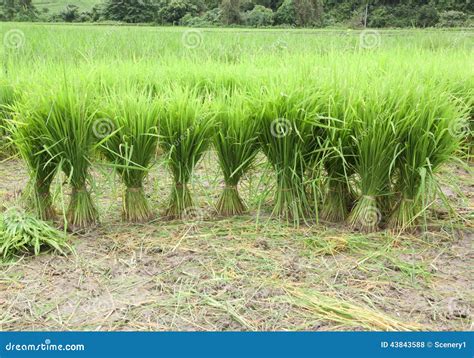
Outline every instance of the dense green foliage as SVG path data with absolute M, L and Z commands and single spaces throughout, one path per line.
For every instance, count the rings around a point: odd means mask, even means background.
M 149 92 L 135 91 L 128 87 L 125 91 L 109 93 L 98 103 L 99 109 L 95 123 L 96 134 L 104 138 L 102 146 L 102 153 L 109 160 L 120 175 L 124 184 L 123 205 L 122 215 L 125 220 L 135 222 L 147 221 L 153 216 L 144 193 L 143 183 L 154 162 L 158 140 L 158 108 Z
M 3 3 L 0 12 L 0 20 L 27 21 L 56 21 L 75 22 L 98 21 L 115 21 L 129 23 L 184 24 L 195 26 L 221 26 L 225 25 L 266 26 L 277 25 L 307 27 L 319 27 L 335 25 L 381 27 L 431 27 L 435 26 L 448 27 L 472 26 L 473 21 L 474 6 L 472 1 L 436 0 L 352 0 L 345 1 L 325 0 L 108 0 L 89 9 L 82 9 L 74 4 L 66 3 L 61 11 L 52 13 L 46 9 L 38 10 L 30 0 L 9 0 Z
M 238 185 L 243 176 L 248 173 L 260 148 L 258 141 L 258 122 L 254 120 L 252 114 L 251 97 L 240 94 L 225 93 L 224 92 L 215 103 L 218 127 L 215 132 L 214 139 L 214 145 L 219 161 L 220 166 L 224 177 L 225 186 L 217 205 L 217 211 L 222 216 L 243 214 L 247 209 L 238 192 Z
M 30 180 L 28 191 L 28 203 L 31 209 L 33 209 L 38 217 L 43 220 L 52 220 L 55 216 L 50 190 L 51 185 L 58 168 L 58 158 L 52 157 L 45 146 L 42 127 L 36 123 L 37 117 L 32 113 L 31 108 L 24 102 L 18 102 L 13 109 L 15 115 L 12 121 L 8 121 L 8 126 L 11 133 L 11 138 L 14 143 L 19 153 L 26 164 L 29 172 Z
M 0 159 L 2 159 L 10 154 L 11 143 L 6 139 L 9 133 L 9 129 L 7 124 L 7 120 L 11 118 L 11 110 L 10 106 L 14 103 L 15 97 L 14 91 L 13 87 L 4 81 L 0 81 Z
M 225 190 L 215 202 L 216 209 L 223 215 L 240 214 L 245 208 L 236 187 L 253 174 L 249 169 L 257 150 L 261 152 L 269 181 L 258 207 L 295 224 L 319 220 L 344 221 L 359 230 L 372 231 L 384 226 L 398 230 L 417 225 L 437 196 L 437 171 L 451 160 L 467 137 L 466 128 L 473 112 L 472 38 L 459 31 L 380 31 L 380 40 L 369 48 L 360 31 L 270 30 L 241 31 L 233 30 L 199 30 L 141 27 L 55 26 L 56 32 L 37 25 L 2 24 L 4 33 L 13 25 L 21 28 L 26 38 L 22 46 L 2 49 L 5 60 L 0 81 L 16 92 L 6 118 L 13 127 L 11 136 L 30 170 L 31 182 L 40 194 L 47 191 L 41 186 L 47 181 L 35 179 L 54 175 L 71 190 L 68 210 L 63 214 L 71 226 L 84 227 L 97 221 L 91 169 L 98 162 L 115 167 L 126 188 L 123 203 L 125 220 L 140 221 L 151 217 L 143 194 L 146 176 L 153 163 L 158 143 L 172 179 L 169 202 L 164 215 L 171 218 L 186 218 L 189 213 L 200 209 L 192 199 L 196 168 L 213 144 L 216 170 L 220 169 Z M 113 125 L 104 134 L 98 125 L 104 118 Z M 187 41 L 189 33 L 199 39 L 195 44 Z M 48 205 L 57 206 L 53 199 Z
M 35 91 L 19 100 L 15 115 L 20 118 L 20 127 L 15 132 L 14 141 L 18 142 L 18 146 L 32 173 L 31 182 L 38 185 L 34 196 L 40 198 L 38 210 L 44 218 L 50 219 L 52 210 L 50 207 L 49 188 L 57 168 L 63 172 L 72 192 L 69 206 L 66 213 L 67 221 L 72 227 L 84 227 L 95 222 L 98 215 L 87 186 L 90 180 L 89 170 L 92 159 L 92 153 L 97 145 L 93 125 L 94 112 L 90 100 L 93 94 L 86 90 L 87 84 L 83 82 L 70 84 L 66 78 L 57 86 L 53 86 L 45 90 Z
M 170 218 L 181 218 L 194 210 L 192 197 L 188 186 L 191 180 L 194 169 L 206 151 L 210 144 L 214 128 L 214 117 L 210 112 L 207 99 L 200 96 L 195 88 L 171 86 L 165 89 L 166 95 L 163 99 L 159 123 L 159 132 L 162 148 L 166 154 L 170 171 L 173 177 L 174 182 L 166 215 Z

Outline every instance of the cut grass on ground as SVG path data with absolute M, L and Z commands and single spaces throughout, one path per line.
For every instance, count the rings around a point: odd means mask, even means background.
M 15 263 L 3 264 L 0 274 L 0 330 L 11 330 L 252 330 L 464 330 L 472 328 L 473 288 L 469 263 L 472 259 L 472 227 L 449 225 L 440 220 L 434 230 L 423 235 L 393 237 L 384 233 L 367 235 L 355 234 L 338 227 L 304 226 L 298 229 L 262 216 L 257 224 L 253 214 L 232 219 L 210 220 L 205 214 L 201 220 L 190 222 L 157 220 L 149 223 L 131 226 L 120 222 L 120 191 L 111 190 L 112 184 L 96 188 L 101 198 L 102 225 L 74 238 L 77 255 L 65 257 L 58 255 L 45 254 L 38 257 L 24 257 Z M 220 185 L 219 170 L 213 158 L 206 158 L 197 169 L 198 182 L 208 182 L 207 186 L 195 188 L 196 202 L 207 213 Z M 170 181 L 164 166 L 160 165 L 149 174 L 153 189 L 146 191 L 154 210 L 166 202 Z M 0 167 L 0 187 L 13 192 L 22 185 L 25 171 L 20 162 L 10 161 Z M 246 181 L 242 187 L 245 200 L 255 188 Z M 250 207 L 254 209 L 256 203 L 249 201 Z M 9 196 L 8 204 L 16 200 Z

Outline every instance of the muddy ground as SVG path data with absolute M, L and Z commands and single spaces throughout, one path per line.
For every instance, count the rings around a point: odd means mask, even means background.
M 262 206 L 260 216 L 255 214 L 271 176 L 252 173 L 242 187 L 242 194 L 251 208 L 247 216 L 231 219 L 215 218 L 212 209 L 222 184 L 214 159 L 210 157 L 200 164 L 193 187 L 199 215 L 193 220 L 165 221 L 159 216 L 152 222 L 141 225 L 128 225 L 120 221 L 120 185 L 115 185 L 118 181 L 106 168 L 96 169 L 97 184 L 94 188 L 94 197 L 100 208 L 101 224 L 85 233 L 74 235 L 72 239 L 76 252 L 66 257 L 49 252 L 36 257 L 25 257 L 0 265 L 0 330 L 311 330 L 468 330 L 474 328 L 472 322 L 474 304 L 473 275 L 473 217 L 474 187 L 472 175 L 464 169 L 446 170 L 446 180 L 459 188 L 444 190 L 460 216 L 447 215 L 446 209 L 432 208 L 428 232 L 405 235 L 394 235 L 383 231 L 369 235 L 349 231 L 343 227 L 325 223 L 294 228 L 269 217 L 269 207 Z M 10 160 L 0 163 L 0 203 L 7 207 L 17 205 L 28 177 L 20 160 Z M 166 205 L 170 179 L 163 165 L 157 165 L 146 185 L 150 200 L 158 215 Z

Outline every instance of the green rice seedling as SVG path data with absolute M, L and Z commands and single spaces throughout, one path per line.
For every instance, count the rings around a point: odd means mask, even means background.
M 45 220 L 53 220 L 56 214 L 54 209 L 50 190 L 53 180 L 58 169 L 58 158 L 51 157 L 44 145 L 44 140 L 43 123 L 38 124 L 38 119 L 30 110 L 27 103 L 23 102 L 18 102 L 12 110 L 15 114 L 9 126 L 12 134 L 12 140 L 22 158 L 26 164 L 29 172 L 29 182 L 26 193 L 27 195 L 27 202 L 32 208 L 40 219 Z
M 111 132 L 102 145 L 102 152 L 109 161 L 113 163 L 115 169 L 120 175 L 125 186 L 122 203 L 122 216 L 124 220 L 134 222 L 143 222 L 152 218 L 152 213 L 144 192 L 143 183 L 154 162 L 158 140 L 157 126 L 158 122 L 158 103 L 153 100 L 149 92 L 128 90 L 110 94 L 102 102 L 97 116 L 99 121 L 109 122 Z
M 170 218 L 182 218 L 194 207 L 188 185 L 195 167 L 209 146 L 214 132 L 215 121 L 210 109 L 208 99 L 200 97 L 194 88 L 170 86 L 162 103 L 163 109 L 160 114 L 159 121 L 159 128 L 160 144 L 167 156 L 168 164 L 174 180 L 174 185 L 172 189 L 168 208 L 165 215 Z
M 0 257 L 4 259 L 9 259 L 15 256 L 31 253 L 38 255 L 41 250 L 54 250 L 62 254 L 72 251 L 72 246 L 68 243 L 69 239 L 66 234 L 53 228 L 43 221 L 36 218 L 28 213 L 24 213 L 14 208 L 12 208 L 3 213 L 0 213 Z
M 235 93 L 230 96 L 222 96 L 217 104 L 217 122 L 218 126 L 214 138 L 214 144 L 219 161 L 220 166 L 224 176 L 225 186 L 217 204 L 217 210 L 220 215 L 225 216 L 240 215 L 246 211 L 246 207 L 239 194 L 238 189 L 239 181 L 252 165 L 260 147 L 257 134 L 258 126 L 257 122 L 253 119 L 250 112 L 249 99 L 240 94 Z
M 11 117 L 11 106 L 15 100 L 15 95 L 14 88 L 10 85 L 4 81 L 0 81 L 0 158 L 1 158 L 11 153 L 11 142 L 9 139 L 9 128 L 8 121 Z
M 155 32 L 146 27 L 128 28 L 106 27 L 107 35 L 91 27 L 66 27 L 58 24 L 52 32 L 47 26 L 41 29 L 31 25 L 1 23 L 4 33 L 13 27 L 25 32 L 27 39 L 20 49 L 12 49 L 4 59 L 4 68 L 8 70 L 7 76 L 1 75 L 0 83 L 14 84 L 15 93 L 30 93 L 30 87 L 37 83 L 48 91 L 46 77 L 56 82 L 63 74 L 87 76 L 89 97 L 107 88 L 119 89 L 125 83 L 149 90 L 155 95 L 165 93 L 169 83 L 186 88 L 194 88 L 195 97 L 217 96 L 224 88 L 232 94 L 268 87 L 273 89 L 257 97 L 257 103 L 274 102 L 267 107 L 278 107 L 276 97 L 287 88 L 289 93 L 300 92 L 287 101 L 306 109 L 295 114 L 298 124 L 289 124 L 293 135 L 273 142 L 259 138 L 274 169 L 279 172 L 277 181 L 285 194 L 276 194 L 275 199 L 280 207 L 302 207 L 317 211 L 321 193 L 323 218 L 337 222 L 347 217 L 352 205 L 353 189 L 360 198 L 362 182 L 368 182 L 358 172 L 370 172 L 354 150 L 354 155 L 346 143 L 356 139 L 359 147 L 368 140 L 351 132 L 370 114 L 381 118 L 390 113 L 398 119 L 396 101 L 402 104 L 404 94 L 425 87 L 432 82 L 436 93 L 445 92 L 460 98 L 472 108 L 473 73 L 471 48 L 472 37 L 458 31 L 411 32 L 407 42 L 407 32 L 390 31 L 390 36 L 384 36 L 377 51 L 360 50 L 359 32 L 340 36 L 331 31 L 305 30 L 289 35 L 281 31 L 255 31 L 252 36 L 242 36 L 241 31 L 206 30 L 205 44 L 191 50 L 182 45 L 182 30 L 162 28 Z M 392 195 L 401 179 L 401 170 L 395 164 L 382 189 L 378 189 L 377 206 L 384 214 L 392 210 L 398 196 Z M 312 126 L 310 139 L 306 140 L 306 123 L 314 110 L 330 120 L 324 120 L 329 138 L 321 137 L 318 124 Z M 55 151 L 55 145 L 66 145 L 56 137 L 43 146 L 44 152 L 64 164 L 64 155 Z M 277 133 L 285 128 L 286 111 L 283 107 L 275 111 L 282 120 L 274 124 Z M 390 152 L 377 158 L 383 166 L 388 165 Z M 260 105 L 253 114 L 257 120 L 264 106 Z M 301 210 L 288 210 L 293 216 L 302 217 Z M 295 204 L 295 196 L 306 204 Z M 43 120 L 49 116 L 49 110 L 44 110 Z M 78 163 L 79 171 L 65 170 L 70 173 L 83 172 Z M 384 149 L 388 152 L 391 144 L 388 140 Z M 139 165 L 133 165 L 133 171 L 138 171 Z M 168 41 L 155 41 L 158 36 Z M 279 164 L 277 156 L 287 164 Z M 404 76 L 411 80 L 399 82 Z M 30 100 L 32 109 L 38 105 Z M 305 128 L 302 133 L 297 130 L 300 126 Z M 48 100 L 54 103 L 54 94 Z M 44 92 L 38 89 L 36 96 Z M 100 46 L 89 46 L 94 42 Z M 353 119 L 355 124 L 346 122 Z
M 388 222 L 389 228 L 398 231 L 413 228 L 428 206 L 428 201 L 432 187 L 436 188 L 435 181 L 435 174 L 440 167 L 451 160 L 459 147 L 462 140 L 462 132 L 457 133 L 457 129 L 464 126 L 467 121 L 468 113 L 447 98 L 441 93 L 437 93 L 435 89 L 430 87 L 426 92 L 409 98 L 417 105 L 398 114 L 400 117 L 397 121 L 397 131 L 402 145 L 400 154 L 395 161 L 396 174 L 395 189 L 398 194 L 398 199 Z
M 58 161 L 58 167 L 63 171 L 72 190 L 70 202 L 66 214 L 66 221 L 71 229 L 81 229 L 96 222 L 98 218 L 98 213 L 92 201 L 87 185 L 90 180 L 89 170 L 94 151 L 98 141 L 94 133 L 94 113 L 91 108 L 89 95 L 85 89 L 76 84 L 61 83 L 57 88 L 48 91 L 47 87 L 38 89 L 38 91 L 33 93 L 29 102 L 32 107 L 30 119 L 38 128 L 38 132 L 42 133 L 41 138 L 44 147 L 44 151 L 49 153 L 51 157 Z
M 462 136 L 461 141 L 461 150 L 463 155 L 460 156 L 465 157 L 467 162 L 474 163 L 474 87 L 472 86 L 461 95 L 458 107 L 465 108 L 466 112 L 466 120 L 451 123 L 451 128 L 455 128 L 454 134 L 457 136 Z
M 326 174 L 326 191 L 321 213 L 322 218 L 328 221 L 335 222 L 342 222 L 348 217 L 349 211 L 353 204 L 354 196 L 350 184 L 350 178 L 353 173 L 353 157 L 352 153 L 353 147 L 353 141 L 351 135 L 351 128 L 347 118 L 340 119 L 328 118 L 328 142 L 327 149 L 323 161 Z
M 396 132 L 394 125 L 394 115 L 391 107 L 385 105 L 387 100 L 372 92 L 370 97 L 363 95 L 353 103 L 356 118 L 352 138 L 354 142 L 354 170 L 358 178 L 359 196 L 348 218 L 349 222 L 352 227 L 365 232 L 371 232 L 377 229 L 382 219 L 382 214 L 385 210 L 386 201 L 392 192 L 390 185 L 394 162 L 399 151 Z
M 314 114 L 307 110 L 308 106 L 304 94 L 296 90 L 284 94 L 280 90 L 272 89 L 266 93 L 262 93 L 260 99 L 256 102 L 255 119 L 259 124 L 259 139 L 262 150 L 275 171 L 276 183 L 274 202 L 274 214 L 298 225 L 312 213 L 311 206 L 305 187 L 305 174 L 308 169 L 309 157 L 314 150 L 314 138 L 312 134 L 312 121 Z
M 327 135 L 328 129 L 328 118 L 324 115 L 328 114 L 324 110 L 321 105 L 324 96 L 314 89 L 309 91 L 304 97 L 309 100 L 304 105 L 304 109 L 307 114 L 304 120 L 309 126 L 308 130 L 309 134 L 306 140 L 308 144 L 304 158 L 306 168 L 305 173 L 304 184 L 308 199 L 316 221 L 319 219 L 320 211 L 319 213 L 322 194 L 323 180 L 324 176 L 323 161 L 328 149 Z
M 349 103 L 351 94 L 341 93 L 339 89 L 329 88 L 324 89 L 319 88 L 320 97 L 317 101 L 322 103 L 315 110 L 318 114 L 314 128 L 317 145 L 315 149 L 315 159 L 312 165 L 315 169 L 312 176 L 313 186 L 321 189 L 323 198 L 321 216 L 325 220 L 335 222 L 346 220 L 353 198 L 353 194 L 349 182 L 350 177 L 353 173 L 353 150 L 351 114 Z

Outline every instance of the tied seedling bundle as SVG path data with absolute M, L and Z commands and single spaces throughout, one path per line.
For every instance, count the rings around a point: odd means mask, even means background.
M 358 197 L 348 219 L 351 226 L 361 231 L 370 232 L 377 230 L 382 218 L 383 213 L 386 212 L 388 199 L 392 195 L 391 176 L 396 158 L 399 152 L 399 144 L 395 128 L 393 108 L 387 104 L 387 97 L 367 90 L 352 102 L 352 107 L 354 119 L 352 139 L 354 143 L 354 171 L 357 175 Z
M 421 91 L 413 92 L 409 91 L 402 97 L 398 104 L 397 121 L 397 133 L 402 145 L 400 154 L 395 160 L 396 175 L 394 181 L 394 186 L 396 194 L 396 203 L 389 219 L 388 227 L 396 231 L 401 231 L 415 227 L 420 216 L 424 214 L 429 204 L 429 198 L 433 199 L 436 194 L 436 172 L 444 164 L 452 160 L 463 139 L 461 130 L 467 123 L 470 110 L 434 87 L 428 87 Z
M 216 119 L 217 123 L 217 127 L 214 139 L 214 144 L 217 154 L 220 166 L 224 176 L 225 186 L 217 204 L 217 210 L 219 215 L 225 216 L 240 215 L 246 211 L 246 207 L 239 194 L 238 189 L 238 185 L 241 178 L 250 168 L 260 148 L 257 135 L 258 127 L 257 121 L 253 119 L 251 113 L 250 98 L 241 93 L 227 93 L 219 98 L 215 106 L 217 114 Z
M 276 177 L 276 184 L 274 200 L 274 214 L 297 225 L 306 219 L 312 213 L 311 204 L 306 191 L 305 175 L 308 168 L 309 158 L 314 149 L 314 138 L 312 134 L 312 120 L 315 114 L 307 110 L 309 106 L 304 96 L 300 91 L 293 89 L 283 94 L 280 89 L 263 90 L 256 104 L 254 117 L 259 126 L 259 140 L 263 152 L 272 166 Z
M 193 207 L 193 202 L 188 185 L 195 167 L 209 146 L 214 132 L 214 119 L 210 109 L 209 99 L 204 96 L 200 96 L 194 88 L 170 86 L 166 91 L 167 95 L 162 99 L 159 121 L 159 128 L 160 144 L 167 156 L 167 162 L 173 177 L 174 183 L 171 193 L 169 204 L 166 213 L 167 217 L 176 219 L 183 218 Z
M 11 130 L 8 119 L 11 119 L 12 111 L 11 105 L 13 104 L 16 98 L 14 88 L 8 83 L 6 81 L 0 80 L 0 159 L 7 156 L 11 154 L 11 142 L 9 138 L 10 130 Z
M 312 194 L 311 198 L 316 219 L 320 217 L 328 221 L 341 221 L 345 219 L 351 204 L 352 192 L 349 182 L 352 172 L 351 168 L 352 158 L 352 128 L 351 117 L 348 113 L 347 98 L 341 90 L 341 85 L 335 85 L 331 84 L 324 85 L 320 84 L 307 92 L 304 96 L 307 100 L 305 106 L 309 115 L 308 121 L 311 125 L 311 138 L 308 142 L 309 146 L 307 182 L 308 191 Z
M 121 177 L 125 187 L 122 203 L 122 216 L 124 220 L 134 222 L 143 222 L 152 218 L 152 213 L 144 192 L 143 183 L 155 160 L 158 137 L 158 103 L 153 100 L 151 93 L 138 90 L 130 90 L 110 93 L 101 104 L 101 109 L 97 115 L 97 121 L 103 121 L 110 132 L 101 145 L 102 152 L 112 164 Z
M 326 103 L 326 107 L 320 120 L 326 124 L 326 142 L 324 146 L 322 162 L 325 174 L 325 184 L 323 189 L 325 193 L 324 200 L 322 204 L 321 217 L 325 220 L 333 222 L 341 222 L 347 219 L 350 209 L 353 205 L 354 195 L 350 183 L 354 170 L 354 144 L 352 132 L 353 128 L 353 119 L 352 112 L 348 104 L 350 100 L 338 91 L 328 96 Z
M 47 119 L 34 108 L 32 108 L 33 104 L 26 101 L 18 101 L 13 109 L 15 114 L 14 118 L 10 123 L 10 130 L 12 134 L 12 140 L 27 166 L 29 174 L 29 182 L 27 190 L 27 201 L 40 219 L 45 220 L 53 220 L 55 217 L 55 212 L 50 191 L 51 185 L 58 168 L 58 158 L 51 155 L 46 145 L 47 140 L 45 137 L 45 122 Z
M 45 87 L 40 91 L 35 92 L 29 101 L 31 105 L 30 116 L 31 120 L 38 128 L 44 152 L 49 154 L 52 159 L 58 163 L 58 167 L 64 172 L 66 179 L 72 190 L 70 201 L 66 214 L 66 220 L 70 229 L 82 229 L 96 222 L 99 216 L 87 187 L 90 180 L 89 170 L 98 139 L 94 133 L 94 113 L 91 107 L 90 93 L 84 88 L 76 84 L 63 82 L 52 88 Z

